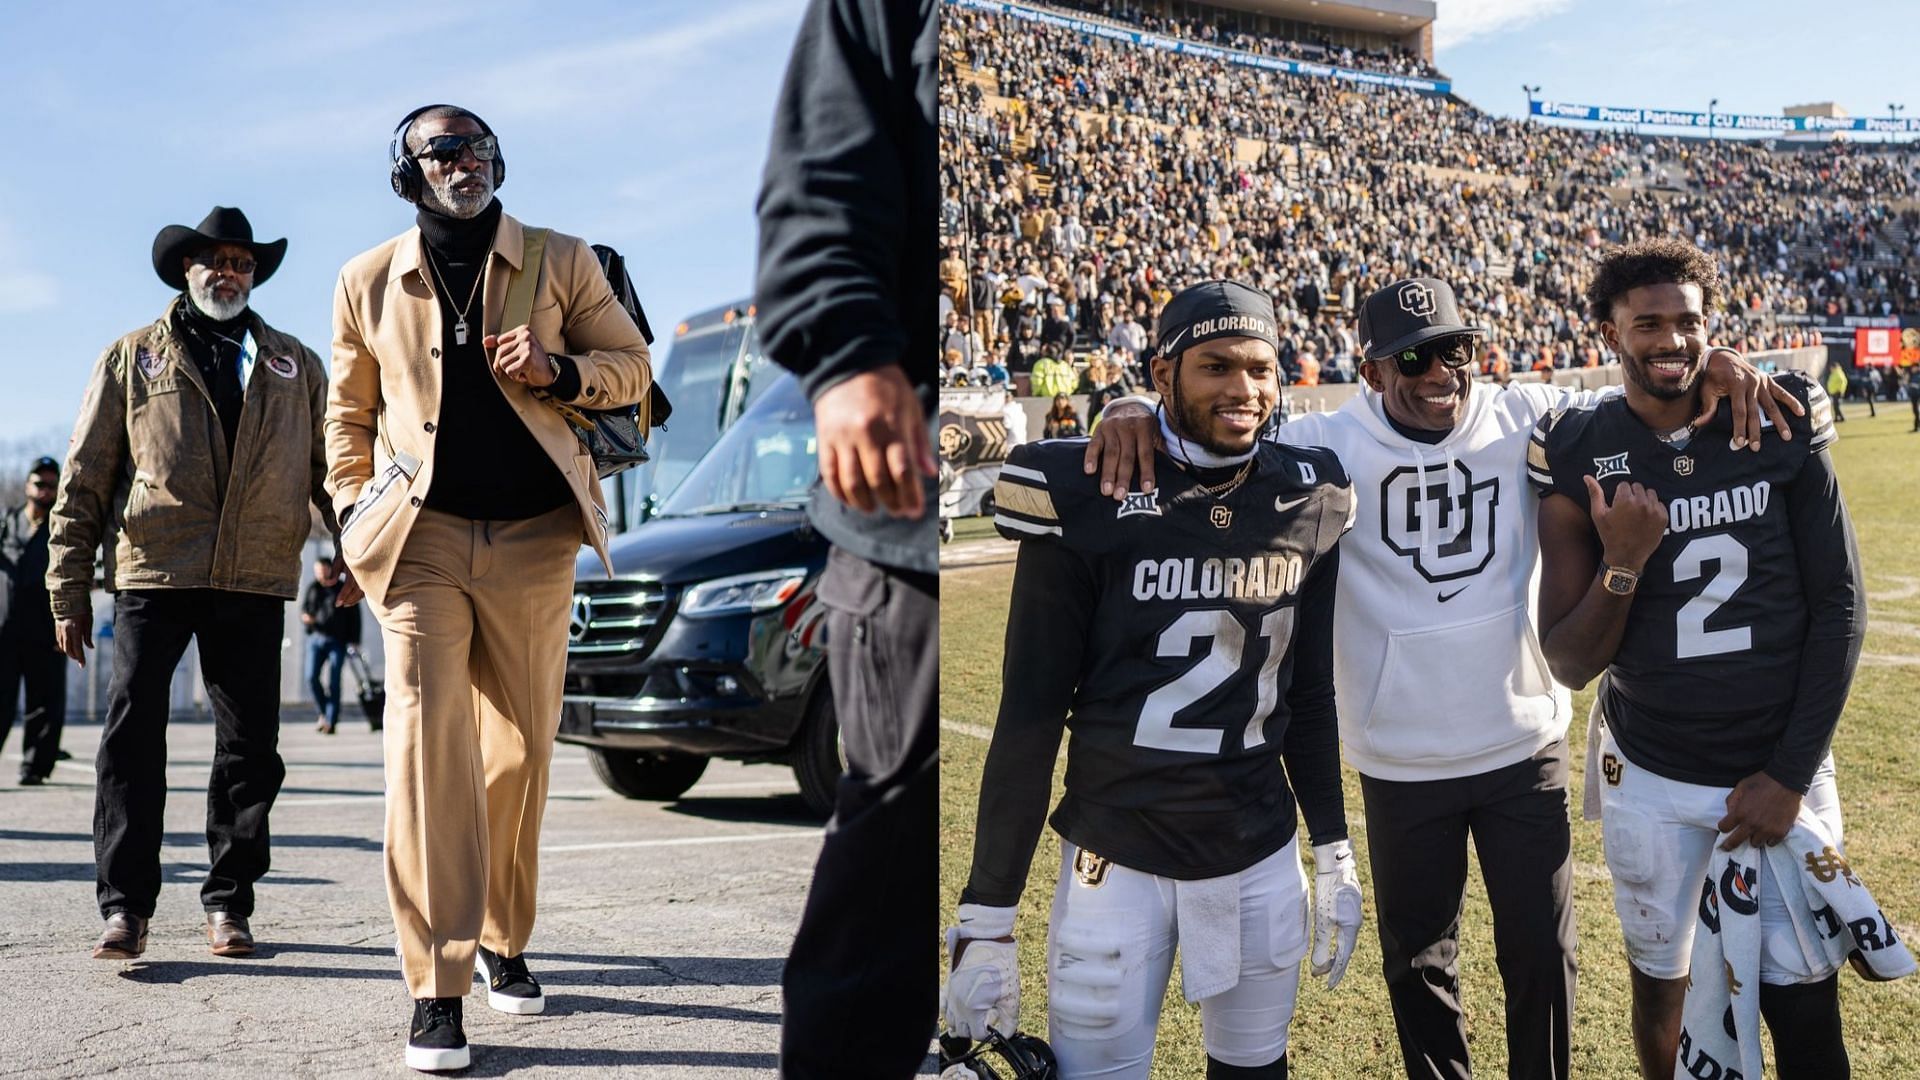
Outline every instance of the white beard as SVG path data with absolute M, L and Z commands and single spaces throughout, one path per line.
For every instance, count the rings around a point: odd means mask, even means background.
M 494 198 L 493 163 L 482 163 L 478 174 L 455 175 L 424 185 L 421 203 L 435 212 L 457 219 L 471 219 L 484 211 Z M 468 195 L 455 191 L 454 184 L 477 175 L 485 187 L 480 193 Z
M 248 307 L 250 290 L 243 286 L 237 286 L 237 295 L 230 301 L 221 301 L 214 294 L 204 277 L 189 274 L 188 294 L 195 307 L 214 321 L 224 322 L 237 316 Z

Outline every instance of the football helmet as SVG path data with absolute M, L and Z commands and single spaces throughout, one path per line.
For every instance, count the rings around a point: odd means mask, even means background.
M 939 1040 L 940 1049 L 939 1060 L 942 1080 L 1058 1080 L 1058 1066 L 1050 1047 L 1040 1038 L 1018 1032 L 1008 1036 L 990 1027 L 984 1040 L 974 1043 L 963 1037 L 942 1034 Z

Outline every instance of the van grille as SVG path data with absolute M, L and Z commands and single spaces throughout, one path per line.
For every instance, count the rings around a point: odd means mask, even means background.
M 628 580 L 577 582 L 570 612 L 568 652 L 573 655 L 630 654 L 632 659 L 642 659 L 655 641 L 655 629 L 665 612 L 667 596 L 665 587 L 657 582 Z

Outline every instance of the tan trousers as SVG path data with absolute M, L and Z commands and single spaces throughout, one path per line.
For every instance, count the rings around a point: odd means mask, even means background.
M 386 785 L 385 855 L 387 884 L 409 992 L 414 998 L 465 996 L 472 984 L 476 942 L 506 957 L 523 952 L 534 925 L 539 838 L 553 742 L 560 716 L 573 568 L 582 534 L 578 510 L 571 506 L 523 521 L 477 521 L 424 510 L 409 534 L 386 595 L 369 601 L 380 624 L 386 653 L 385 773 Z

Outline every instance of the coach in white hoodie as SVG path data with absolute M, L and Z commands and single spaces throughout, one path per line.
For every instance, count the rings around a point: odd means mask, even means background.
M 1530 431 L 1541 415 L 1574 399 L 1575 391 L 1543 384 L 1516 384 L 1506 390 L 1472 379 L 1482 330 L 1463 323 L 1451 287 L 1433 278 L 1396 281 L 1367 298 L 1360 311 L 1361 372 L 1368 389 L 1334 413 L 1302 416 L 1273 433 L 1283 443 L 1332 447 L 1353 479 L 1358 505 L 1356 524 L 1343 541 L 1335 621 L 1335 675 L 1340 731 L 1347 761 L 1360 772 L 1385 974 L 1408 1077 L 1469 1077 L 1470 1066 L 1457 981 L 1458 923 L 1466 886 L 1468 836 L 1472 836 L 1485 878 L 1505 996 L 1511 1078 L 1566 1078 L 1575 974 L 1566 740 L 1571 701 L 1549 673 L 1532 620 L 1539 562 L 1534 501 L 1525 473 Z M 1150 487 L 1152 419 L 1139 398 L 1109 404 L 1087 454 L 1090 472 L 1104 453 L 1116 493 L 1123 492 L 1137 460 Z M 1720 392 L 1732 387 L 1737 428 L 1758 440 L 1761 402 L 1780 421 L 1765 379 L 1724 349 L 1713 357 L 1709 379 Z

